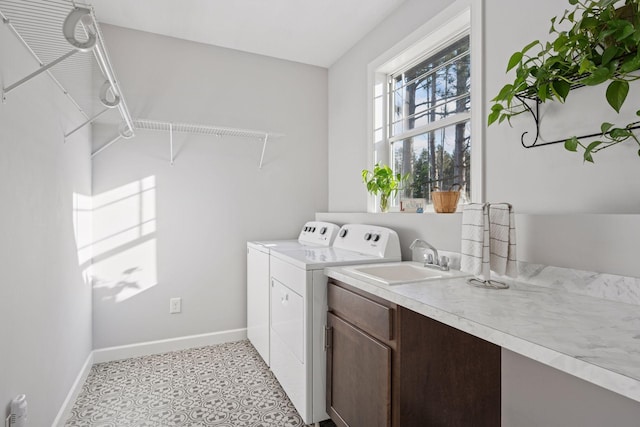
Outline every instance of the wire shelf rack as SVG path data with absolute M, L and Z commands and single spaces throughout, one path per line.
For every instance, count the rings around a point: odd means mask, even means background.
M 199 124 L 177 123 L 135 118 L 133 124 L 138 129 L 161 131 L 170 131 L 171 129 L 176 133 L 183 133 L 204 135 L 227 136 L 255 138 L 261 139 L 267 136 L 274 137 L 283 135 L 270 132 L 253 130 L 239 129 Z
M 173 145 L 173 133 L 182 133 L 198 135 L 224 136 L 253 138 L 261 140 L 263 144 L 262 152 L 258 168 L 262 168 L 267 144 L 269 138 L 280 137 L 284 134 L 264 131 L 233 128 L 215 126 L 200 124 L 178 123 L 146 119 L 134 119 L 133 123 L 136 129 L 154 131 L 162 131 L 169 132 L 170 144 L 170 164 L 173 165 L 175 159 Z
M 134 129 L 133 122 L 106 48 L 103 37 L 92 6 L 83 2 L 71 0 L 0 0 L 0 25 L 7 25 L 11 31 L 25 47 L 37 63 L 36 71 L 18 82 L 2 88 L 2 100 L 7 103 L 13 95 L 9 93 L 39 74 L 46 72 L 69 100 L 87 120 L 66 134 L 65 139 L 111 109 L 117 110 L 124 124 L 120 133 L 127 137 L 132 136 Z M 72 11 L 85 10 L 86 14 L 73 31 L 76 40 L 86 40 L 95 37 L 95 42 L 90 49 L 80 49 L 69 42 L 63 30 Z M 106 109 L 96 112 L 98 90 L 95 85 L 107 83 L 114 102 Z M 95 82 L 97 73 L 101 74 L 102 81 Z

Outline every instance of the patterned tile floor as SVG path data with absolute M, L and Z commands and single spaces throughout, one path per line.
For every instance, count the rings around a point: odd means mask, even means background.
M 126 426 L 149 427 L 187 426 L 248 427 L 297 427 L 305 425 L 278 382 L 250 343 L 246 340 L 232 343 L 98 364 L 94 365 L 66 423 L 66 427 L 90 426 L 95 427 L 122 427 Z M 331 427 L 335 425 L 329 421 L 321 423 L 323 427 Z

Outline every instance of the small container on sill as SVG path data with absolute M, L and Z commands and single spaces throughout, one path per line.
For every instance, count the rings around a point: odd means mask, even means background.
M 460 184 L 453 184 L 448 191 L 431 191 L 431 197 L 433 202 L 435 213 L 455 213 L 456 211 L 460 195 Z M 459 187 L 457 191 L 453 190 L 455 187 Z

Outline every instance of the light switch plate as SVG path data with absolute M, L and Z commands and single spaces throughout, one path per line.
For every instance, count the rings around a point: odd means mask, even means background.
M 170 314 L 174 314 L 181 313 L 181 298 L 177 297 L 179 298 L 171 298 L 170 301 Z

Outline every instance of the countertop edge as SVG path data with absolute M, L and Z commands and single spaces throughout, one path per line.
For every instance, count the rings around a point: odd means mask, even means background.
M 380 287 L 341 272 L 339 267 L 329 267 L 325 269 L 325 275 L 360 289 L 467 333 L 551 367 L 636 401 L 640 403 L 640 381 L 544 346 L 528 341 L 523 338 L 515 336 L 416 300 L 397 294 L 390 288 Z

